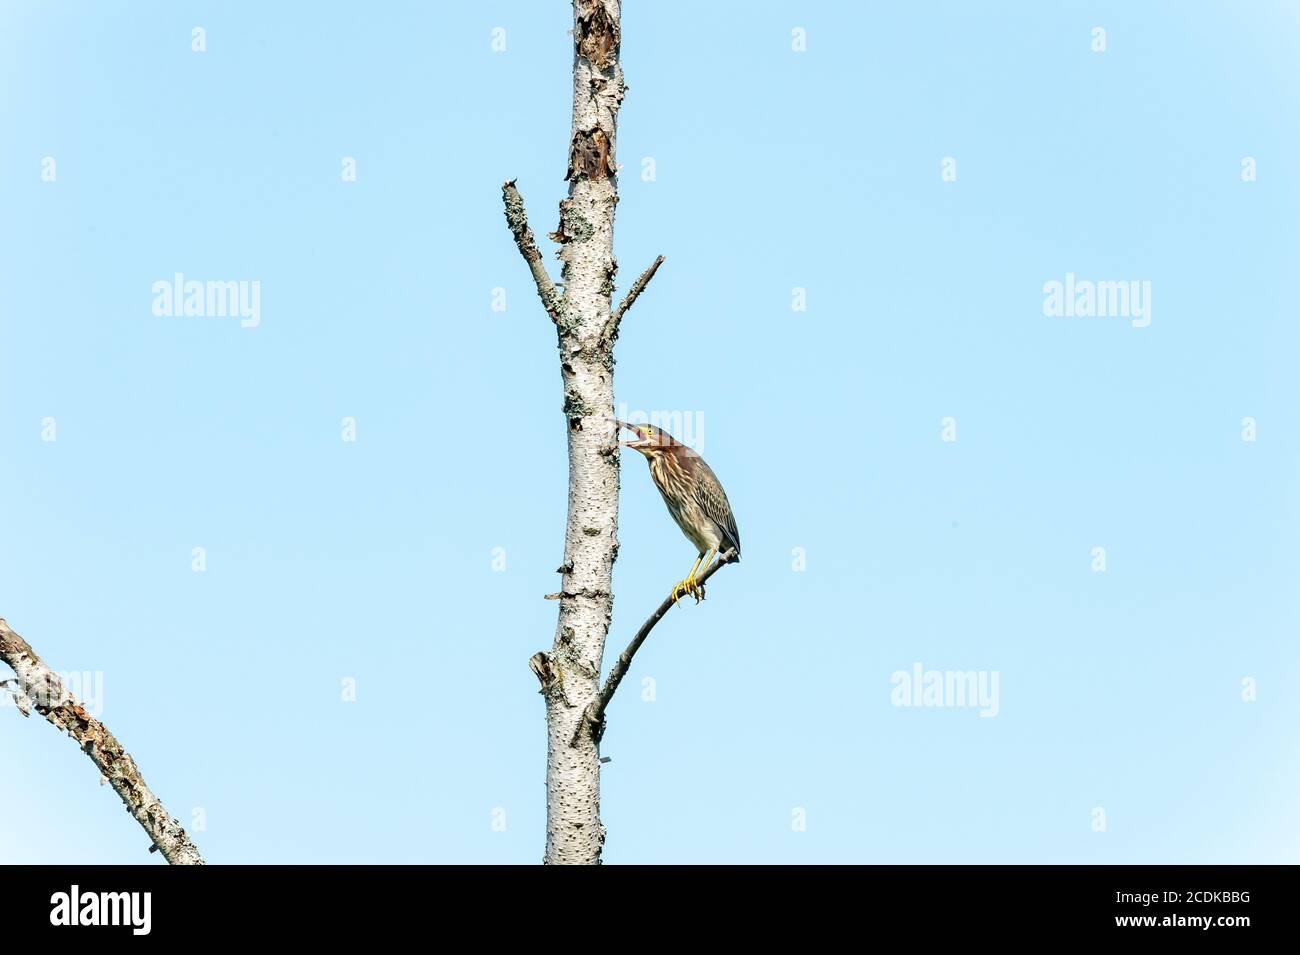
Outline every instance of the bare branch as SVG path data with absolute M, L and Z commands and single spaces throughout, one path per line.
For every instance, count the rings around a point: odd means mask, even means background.
M 592 732 L 597 740 L 601 735 L 605 711 L 614 694 L 628 670 L 634 656 L 643 644 L 655 626 L 673 606 L 675 601 L 670 597 L 665 599 L 653 614 L 647 619 L 615 662 L 599 694 L 589 705 L 575 732 L 572 745 L 577 745 L 583 732 Z M 727 549 L 698 579 L 701 586 L 724 565 L 730 562 L 735 553 L 734 549 Z
M 564 314 L 565 308 L 564 298 L 557 290 L 542 261 L 542 255 L 536 244 L 534 234 L 529 226 L 522 197 L 515 185 L 514 179 L 504 183 L 502 189 L 506 220 L 520 252 L 531 270 L 540 299 L 553 321 L 559 325 Z
M 173 818 L 145 783 L 131 757 L 108 729 L 87 711 L 68 691 L 57 673 L 51 671 L 25 640 L 0 617 L 0 659 L 15 671 L 17 679 L 14 694 L 24 715 L 33 709 L 57 728 L 67 733 L 89 757 L 125 803 L 128 811 L 142 826 L 153 842 L 150 851 L 159 850 L 169 863 L 176 865 L 202 865 L 203 861 L 198 850 L 178 821 Z
M 659 255 L 654 261 L 638 278 L 633 284 L 626 295 L 613 314 L 611 321 L 611 328 L 616 329 L 623 316 L 629 309 L 654 276 L 660 266 L 664 261 L 664 255 Z

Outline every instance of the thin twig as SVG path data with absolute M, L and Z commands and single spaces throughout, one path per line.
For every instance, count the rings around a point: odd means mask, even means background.
M 57 728 L 67 733 L 91 759 L 124 802 L 128 811 L 144 829 L 157 849 L 171 865 L 202 865 L 203 861 L 198 849 L 177 820 L 173 818 L 145 783 L 132 758 L 107 728 L 78 702 L 66 688 L 58 674 L 50 670 L 29 644 L 0 617 L 0 659 L 13 669 L 17 677 L 14 694 L 25 717 L 32 708 Z
M 655 626 L 677 602 L 671 596 L 664 600 L 654 613 L 647 619 L 615 662 L 598 695 L 589 705 L 575 732 L 571 745 L 577 745 L 583 732 L 596 731 L 599 739 L 599 728 L 603 722 L 606 709 L 619 685 L 630 667 L 633 658 Z M 701 586 L 724 565 L 730 562 L 736 551 L 729 548 L 697 579 Z
M 554 322 L 560 323 L 565 311 L 564 297 L 555 287 L 542 261 L 542 255 L 536 244 L 534 234 L 529 226 L 523 200 L 512 179 L 503 183 L 502 189 L 506 220 L 520 252 L 531 270 L 541 301 Z
M 629 309 L 654 276 L 660 266 L 664 261 L 664 255 L 659 255 L 654 261 L 638 278 L 633 284 L 626 295 L 613 314 L 611 321 L 612 327 L 616 329 L 623 316 Z

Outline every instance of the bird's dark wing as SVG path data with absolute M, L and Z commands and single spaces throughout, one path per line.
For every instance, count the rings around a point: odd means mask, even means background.
M 724 490 L 709 466 L 701 458 L 697 460 L 699 473 L 694 485 L 694 494 L 696 503 L 708 518 L 719 527 L 727 545 L 735 548 L 737 561 L 740 555 L 740 539 L 732 510 Z

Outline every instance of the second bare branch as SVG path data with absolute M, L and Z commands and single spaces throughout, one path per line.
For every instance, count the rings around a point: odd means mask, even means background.
M 576 745 L 584 732 L 591 732 L 599 739 L 606 709 L 614 694 L 630 667 L 633 658 L 657 623 L 663 618 L 677 601 L 670 597 L 665 599 L 652 615 L 646 620 L 620 655 L 611 669 L 598 695 L 590 704 L 574 735 L 573 745 Z M 698 578 L 701 586 L 736 554 L 734 549 L 728 549 Z
M 612 315 L 611 322 L 612 327 L 616 329 L 623 316 L 629 309 L 654 276 L 660 266 L 664 261 L 664 256 L 660 254 L 648 268 L 638 277 Z

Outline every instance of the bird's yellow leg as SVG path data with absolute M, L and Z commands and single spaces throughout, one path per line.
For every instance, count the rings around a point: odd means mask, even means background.
M 702 555 L 688 577 L 683 583 L 687 593 L 695 596 L 697 604 L 704 597 L 704 588 L 697 578 L 711 565 L 717 549 L 712 547 L 706 555 Z
M 670 597 L 675 603 L 681 595 L 693 593 L 696 586 L 695 581 L 695 573 L 704 557 L 701 553 L 697 558 L 691 570 L 685 578 L 674 585 Z
M 712 547 L 704 559 L 700 570 L 700 574 L 706 573 L 713 563 L 714 558 L 717 556 L 719 547 Z

